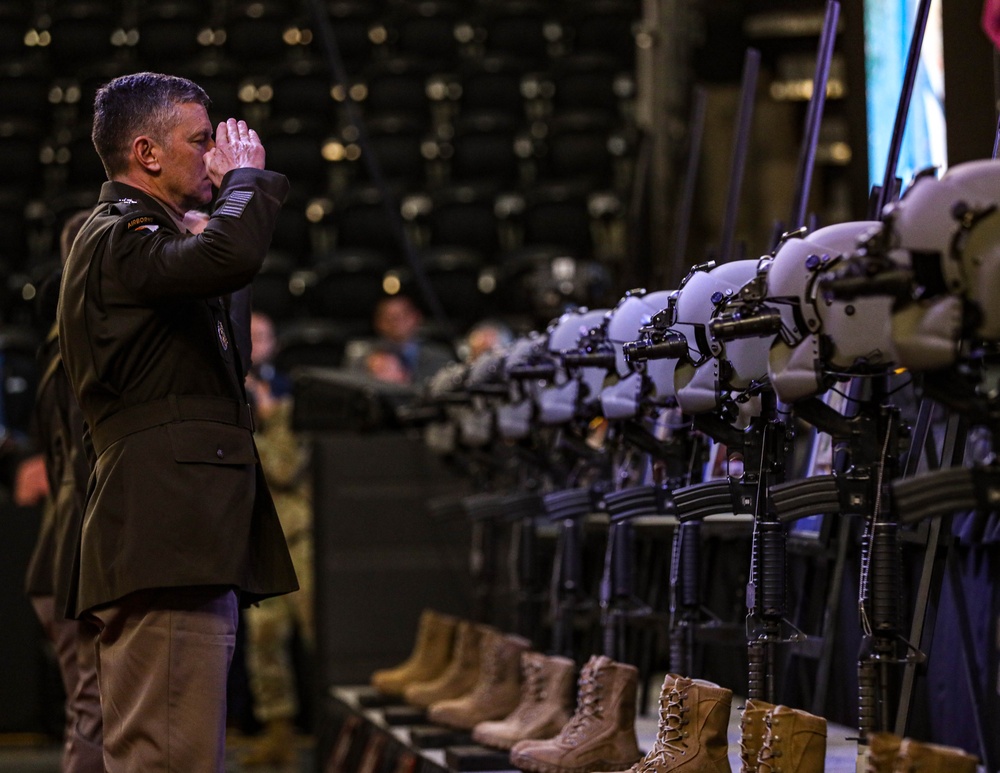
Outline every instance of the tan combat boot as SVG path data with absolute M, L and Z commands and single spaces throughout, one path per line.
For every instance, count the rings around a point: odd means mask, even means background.
M 457 628 L 452 658 L 445 669 L 438 677 L 425 682 L 412 683 L 406 687 L 403 694 L 406 702 L 414 707 L 425 708 L 438 701 L 459 697 L 471 691 L 478 681 L 480 670 L 480 650 L 482 638 L 486 632 L 496 630 L 490 627 L 465 621 L 460 621 Z
M 758 760 L 758 773 L 820 773 L 824 770 L 826 750 L 827 721 L 823 718 L 779 704 L 765 714 L 766 729 Z
M 536 652 L 524 652 L 521 657 L 522 687 L 520 701 L 514 711 L 500 721 L 485 721 L 474 726 L 472 736 L 477 743 L 494 748 L 508 750 L 519 741 L 533 739 L 547 739 L 555 736 L 572 716 L 575 693 L 575 663 L 568 658 L 557 656 L 546 656 Z
M 959 748 L 936 744 L 920 742 L 905 737 L 901 742 L 892 773 L 976 773 L 979 758 Z
M 520 656 L 530 648 L 531 642 L 524 637 L 496 632 L 489 632 L 482 638 L 480 660 L 480 676 L 472 691 L 457 698 L 443 700 L 432 703 L 428 709 L 427 716 L 431 722 L 462 730 L 471 730 L 478 722 L 506 717 L 518 704 L 521 686 L 520 677 Z
M 727 733 L 731 708 L 732 692 L 708 681 L 667 674 L 662 687 L 659 702 L 659 721 L 657 735 L 653 746 L 642 760 L 631 769 L 635 773 L 666 773 L 676 771 L 687 773 L 730 773 Z
M 594 771 L 627 769 L 641 758 L 635 730 L 636 701 L 638 670 L 632 665 L 618 663 L 605 656 L 592 656 L 582 670 L 579 680 L 576 711 L 569 721 L 554 738 L 547 740 L 524 740 L 514 745 L 510 755 L 512 764 L 531 773 L 590 773 Z
M 868 734 L 867 741 L 867 747 L 863 756 L 863 769 L 865 773 L 892 773 L 902 740 L 900 736 L 887 732 L 877 732 Z
M 413 650 L 404 662 L 392 668 L 375 671 L 371 678 L 371 684 L 380 692 L 387 695 L 402 697 L 405 689 L 410 684 L 432 680 L 443 672 L 451 659 L 455 632 L 458 622 L 456 618 L 427 609 L 422 612 L 418 626 L 418 631 Z
M 766 701 L 748 699 L 741 716 L 741 736 L 740 745 L 741 773 L 756 773 L 758 766 L 758 757 L 766 730 L 765 719 L 766 713 L 775 707 Z

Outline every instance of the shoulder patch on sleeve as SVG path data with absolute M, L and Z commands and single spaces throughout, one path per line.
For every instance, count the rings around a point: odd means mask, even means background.
M 217 216 L 225 216 L 237 218 L 241 217 L 246 207 L 254 195 L 254 191 L 234 191 L 230 193 L 225 202 L 214 214 Z
M 153 216 L 139 216 L 132 219 L 126 224 L 126 230 L 131 231 L 146 231 L 155 232 L 160 227 L 155 222 Z

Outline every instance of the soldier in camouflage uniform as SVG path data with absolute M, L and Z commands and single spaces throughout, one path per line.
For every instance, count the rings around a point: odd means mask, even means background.
M 286 764 L 294 753 L 294 723 L 299 707 L 291 649 L 296 628 L 302 642 L 311 648 L 314 642 L 312 506 L 308 475 L 308 456 L 306 448 L 291 428 L 292 400 L 287 379 L 274 369 L 272 361 L 275 345 L 274 325 L 264 313 L 254 312 L 251 319 L 252 356 L 253 364 L 246 382 L 254 404 L 255 439 L 263 468 L 299 581 L 300 589 L 295 593 L 266 600 L 244 611 L 247 634 L 246 662 L 254 704 L 254 715 L 264 726 L 263 735 L 242 762 L 246 765 Z

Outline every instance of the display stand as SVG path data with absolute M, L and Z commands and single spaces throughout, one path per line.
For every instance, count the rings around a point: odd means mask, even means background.
M 343 686 L 331 688 L 327 693 L 322 708 L 322 719 L 317 738 L 317 770 L 321 773 L 454 773 L 513 770 L 506 752 L 478 746 L 455 735 L 459 742 L 443 747 L 420 746 L 417 742 L 428 732 L 428 726 L 412 726 L 392 725 L 385 721 L 385 707 L 375 708 L 364 705 L 384 702 L 369 686 Z M 853 773 L 855 758 L 855 730 L 829 723 L 825 767 L 826 773 Z M 729 764 L 734 771 L 740 769 L 739 744 L 734 741 L 740 737 L 740 714 L 744 699 L 734 695 L 729 725 Z M 635 725 L 640 750 L 645 751 L 652 747 L 657 733 L 657 718 L 638 716 Z
M 468 771 L 513 770 L 506 752 L 486 748 L 473 743 L 468 733 L 426 724 L 421 717 L 414 717 L 419 724 L 401 724 L 397 721 L 409 707 L 396 704 L 379 707 L 364 705 L 379 702 L 372 698 L 378 695 L 369 687 L 333 687 L 327 694 L 323 708 L 324 720 L 318 739 L 318 769 L 324 773 L 444 773 L 448 771 Z

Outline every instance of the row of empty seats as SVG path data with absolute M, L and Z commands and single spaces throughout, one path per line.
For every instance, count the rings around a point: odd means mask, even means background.
M 105 175 L 89 138 L 94 92 L 112 76 L 145 69 L 175 72 L 201 83 L 212 98 L 211 118 L 245 117 L 264 138 L 269 167 L 288 174 L 293 189 L 280 216 L 267 265 L 258 282 L 260 299 L 280 319 L 320 316 L 344 325 L 366 319 L 374 299 L 392 281 L 415 290 L 412 259 L 423 261 L 434 286 L 447 294 L 446 312 L 465 323 L 486 312 L 501 314 L 537 307 L 607 283 L 607 268 L 623 255 L 629 191 L 638 141 L 633 119 L 635 34 L 640 14 L 639 0 L 114 0 L 0 0 L 0 153 L 7 162 L 0 170 L 0 275 L 4 283 L 4 322 L 25 314 L 57 254 L 57 235 L 67 216 L 92 204 Z M 338 281 L 355 290 L 334 294 Z
M 0 51 L 6 59 L 17 59 L 26 54 L 57 69 L 131 58 L 150 64 L 182 64 L 207 54 L 218 54 L 251 68 L 311 53 L 325 44 L 327 29 L 332 30 L 332 43 L 347 70 L 356 70 L 383 54 L 405 53 L 433 60 L 439 67 L 451 68 L 463 59 L 486 53 L 510 53 L 540 63 L 569 51 L 601 51 L 617 57 L 629 68 L 634 58 L 631 36 L 638 11 L 635 0 L 409 0 L 241 0 L 207 3 L 196 0 L 38 0 L 3 0 L 0 6 Z
M 425 124 L 406 115 L 388 112 L 342 129 L 307 118 L 268 123 L 248 120 L 260 133 L 267 149 L 269 166 L 288 175 L 298 189 L 312 196 L 338 192 L 355 183 L 382 180 L 407 187 L 434 188 L 446 183 L 491 182 L 497 185 L 521 187 L 540 182 L 584 182 L 594 188 L 627 189 L 636 143 L 636 133 L 595 112 L 571 111 L 555 114 L 547 120 L 529 124 L 486 110 L 459 117 L 447 133 L 434 133 Z M 14 121 L 0 123 L 0 152 L 8 161 L 0 171 L 0 189 L 22 192 L 26 197 L 94 189 L 104 180 L 104 171 L 90 141 L 89 124 L 82 124 L 69 131 L 43 135 Z
M 579 183 L 541 183 L 521 188 L 504 188 L 488 182 L 479 184 L 458 183 L 428 190 L 360 183 L 351 185 L 335 196 L 311 197 L 294 189 L 280 213 L 271 248 L 302 268 L 330 250 L 349 247 L 373 249 L 401 260 L 409 246 L 463 246 L 480 254 L 487 262 L 497 262 L 503 253 L 534 244 L 559 245 L 570 254 L 614 263 L 624 255 L 627 204 L 618 194 Z M 58 247 L 56 237 L 63 223 L 74 212 L 94 205 L 96 189 L 64 194 L 50 200 L 25 201 L 18 195 L 0 191 L 0 262 L 12 268 L 25 269 L 53 258 Z
M 434 70 L 431 61 L 402 55 L 373 62 L 341 82 L 325 59 L 309 59 L 253 70 L 224 61 L 189 63 L 168 70 L 198 80 L 213 98 L 213 112 L 240 115 L 260 121 L 311 120 L 337 129 L 351 122 L 353 112 L 370 118 L 385 114 L 404 115 L 429 127 L 447 127 L 458 115 L 486 112 L 505 116 L 518 123 L 547 119 L 554 113 L 585 111 L 605 116 L 609 121 L 630 122 L 634 87 L 632 72 L 604 53 L 571 54 L 539 70 L 528 61 L 508 55 L 487 55 L 467 62 L 453 71 Z M 89 121 L 96 88 L 116 75 L 152 67 L 146 62 L 106 64 L 56 75 L 36 68 L 28 59 L 0 64 L 0 120 L 17 119 L 34 129 L 50 125 L 59 128 Z

